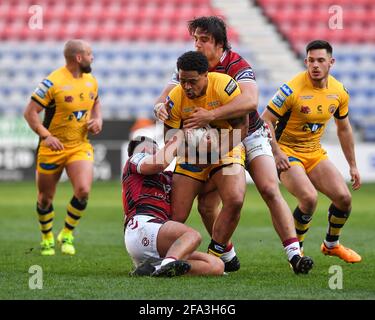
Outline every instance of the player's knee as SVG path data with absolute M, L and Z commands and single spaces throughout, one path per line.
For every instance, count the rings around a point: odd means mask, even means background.
M 351 209 L 352 197 L 350 193 L 348 192 L 349 193 L 345 193 L 338 195 L 338 199 L 337 201 L 339 205 L 340 203 L 340 208 L 345 211 L 349 211 Z
M 279 199 L 281 194 L 277 185 L 270 184 L 270 185 L 261 186 L 259 189 L 259 191 L 263 198 L 266 202 L 270 202 L 275 201 Z
M 193 229 L 188 230 L 190 239 L 196 249 L 201 243 L 202 239 L 202 238 L 201 234 L 197 231 Z
M 223 207 L 225 207 L 225 209 L 230 211 L 234 214 L 238 214 L 239 215 L 243 205 L 243 200 L 245 199 L 241 196 L 243 195 L 234 195 L 229 198 L 224 200 L 223 201 Z
M 304 208 L 304 212 L 313 212 L 315 209 L 317 204 L 318 198 L 318 193 L 314 190 L 302 196 L 301 202 L 302 202 Z
M 90 189 L 88 187 L 82 186 L 78 188 L 77 187 L 75 194 L 75 195 L 77 199 L 87 201 L 87 200 L 89 196 Z
M 47 209 L 51 206 L 53 199 L 54 198 L 50 195 L 42 193 L 39 193 L 38 198 L 38 206 L 42 209 Z

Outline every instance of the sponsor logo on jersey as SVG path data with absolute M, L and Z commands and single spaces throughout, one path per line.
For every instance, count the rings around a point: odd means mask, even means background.
M 311 95 L 307 95 L 303 96 L 299 96 L 300 99 L 303 100 L 309 100 L 313 98 L 315 96 Z
M 89 94 L 90 99 L 93 100 L 94 100 L 95 96 L 95 93 L 91 92 Z
M 322 106 L 323 105 L 318 105 L 317 108 L 317 112 L 318 114 L 322 114 L 323 113 Z
M 146 247 L 149 246 L 150 242 L 150 240 L 146 237 L 145 236 L 142 240 L 142 245 Z
M 334 113 L 336 109 L 336 105 L 332 104 L 331 104 L 328 109 L 329 113 L 333 114 Z
M 46 79 L 45 78 L 42 82 L 42 84 L 46 86 L 48 88 L 52 87 L 53 85 L 53 84 L 50 80 Z
M 313 133 L 318 133 L 316 132 L 320 131 L 323 126 L 323 124 L 319 123 L 306 123 L 303 127 L 303 131 L 307 131 Z
M 73 96 L 65 96 L 64 98 L 64 102 L 68 103 L 72 103 L 74 99 Z
M 286 97 L 290 96 L 293 92 L 293 91 L 287 84 L 283 84 L 280 88 L 280 90 L 284 93 Z
M 309 114 L 311 113 L 311 109 L 307 106 L 301 106 L 300 111 L 301 113 L 305 114 Z
M 244 80 L 256 80 L 255 77 L 253 70 L 249 69 L 247 69 L 237 75 L 236 79 L 237 81 Z
M 34 93 L 41 98 L 44 99 L 45 97 L 46 92 L 45 92 L 41 89 L 39 87 L 35 89 Z
M 325 96 L 327 97 L 325 98 L 330 99 L 337 99 L 340 97 L 336 94 L 329 94 Z
M 286 99 L 286 97 L 279 91 L 273 96 L 272 100 L 273 104 L 277 106 L 279 108 L 281 108 L 284 103 Z
M 163 184 L 163 188 L 165 193 L 170 193 L 171 191 L 171 185 L 165 184 Z
M 237 89 L 237 85 L 235 81 L 232 78 L 227 85 L 224 90 L 229 96 Z
M 188 107 L 184 107 L 182 111 L 185 113 L 189 113 L 193 111 L 194 110 L 194 106 L 186 106 Z
M 166 99 L 167 106 L 171 109 L 174 107 L 174 103 L 168 95 Z
M 81 101 L 84 101 L 84 93 L 80 93 L 80 95 L 79 96 Z
M 78 111 L 74 111 L 73 114 L 77 120 L 78 121 L 80 121 L 84 116 L 85 115 L 86 115 L 87 110 L 82 110 Z
M 216 107 L 220 105 L 220 101 L 216 100 L 216 101 L 209 102 L 206 104 L 210 107 Z

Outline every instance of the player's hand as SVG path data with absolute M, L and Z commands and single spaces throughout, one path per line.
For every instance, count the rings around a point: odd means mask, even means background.
M 63 144 L 59 141 L 59 139 L 51 135 L 50 135 L 43 140 L 44 145 L 51 149 L 53 151 L 62 151 L 64 148 Z
M 290 167 L 289 159 L 288 158 L 286 154 L 280 150 L 279 152 L 275 152 L 274 155 L 276 167 L 279 172 L 283 172 L 288 170 Z
M 350 169 L 350 173 L 352 185 L 352 189 L 354 190 L 358 190 L 360 188 L 361 184 L 361 180 L 359 172 L 357 168 L 358 167 L 351 167 Z
M 184 121 L 184 128 L 187 129 L 195 129 L 199 128 L 204 127 L 210 123 L 211 121 L 215 120 L 214 114 L 212 111 L 204 109 L 205 108 L 199 108 L 195 109 L 191 116 Z
M 89 132 L 95 135 L 101 132 L 102 128 L 102 121 L 99 119 L 90 119 L 87 123 L 87 128 Z
M 166 105 L 165 103 L 157 103 L 154 107 L 154 114 L 156 118 L 164 122 L 166 120 L 170 117 L 169 116 Z

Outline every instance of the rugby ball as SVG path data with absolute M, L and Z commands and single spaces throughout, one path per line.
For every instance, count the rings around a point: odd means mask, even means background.
M 211 127 L 208 125 L 206 126 L 201 128 L 193 129 L 186 129 L 185 132 L 185 138 L 188 145 L 189 146 L 194 148 L 198 148 L 199 144 L 209 131 Z

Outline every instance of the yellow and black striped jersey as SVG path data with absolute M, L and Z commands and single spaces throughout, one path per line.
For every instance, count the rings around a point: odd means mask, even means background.
M 287 83 L 282 85 L 267 105 L 268 110 L 278 117 L 275 132 L 278 143 L 289 147 L 300 152 L 313 152 L 321 147 L 320 141 L 325 129 L 326 125 L 333 115 L 336 119 L 344 119 L 348 114 L 349 94 L 341 82 L 337 80 L 332 76 L 328 76 L 328 83 L 326 88 L 317 88 L 313 86 L 307 71 L 299 74 Z
M 65 147 L 73 147 L 83 142 L 88 141 L 87 136 L 87 122 L 90 118 L 90 113 L 98 96 L 98 83 L 94 76 L 90 74 L 83 73 L 81 78 L 75 78 L 65 66 L 54 71 L 40 83 L 33 93 L 31 98 L 46 110 L 43 125 L 50 131 L 52 135 L 58 138 Z

